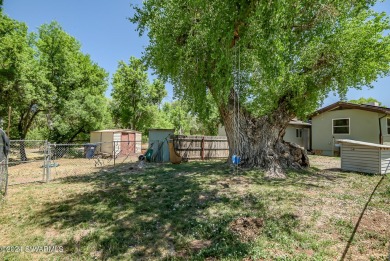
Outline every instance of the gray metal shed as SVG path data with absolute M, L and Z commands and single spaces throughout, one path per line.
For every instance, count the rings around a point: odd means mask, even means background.
M 149 129 L 149 145 L 153 149 L 153 153 L 152 158 L 154 161 L 161 162 L 169 162 L 170 160 L 169 148 L 168 143 L 170 136 L 174 134 L 174 129 Z
M 368 173 L 381 174 L 385 174 L 390 173 L 390 146 L 347 139 L 338 139 L 337 143 L 341 144 L 341 169 L 350 171 L 354 171 Z

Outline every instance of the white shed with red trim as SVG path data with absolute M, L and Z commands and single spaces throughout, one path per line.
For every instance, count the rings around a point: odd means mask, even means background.
M 134 153 L 141 153 L 142 134 L 137 131 L 126 129 L 115 129 L 111 130 L 104 130 L 94 131 L 90 133 L 90 143 L 101 143 L 100 150 L 99 152 L 107 153 L 113 155 L 115 152 L 115 155 L 121 154 L 122 155 L 126 155 Z

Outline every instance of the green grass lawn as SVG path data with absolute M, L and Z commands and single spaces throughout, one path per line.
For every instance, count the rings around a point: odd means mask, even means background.
M 0 246 L 62 246 L 63 252 L 50 253 L 25 251 L 21 253 L 0 252 L 0 260 L 62 259 L 69 260 L 162 260 L 335 260 L 341 257 L 361 212 L 381 176 L 321 170 L 315 166 L 308 171 L 290 172 L 286 180 L 276 181 L 264 181 L 262 171 L 240 171 L 238 175 L 234 175 L 232 169 L 222 162 L 194 162 L 177 165 L 163 165 L 151 164 L 141 171 L 125 165 L 105 169 L 87 175 L 68 177 L 51 183 L 10 186 L 7 200 L 2 203 L 0 211 Z M 386 176 L 375 193 L 360 224 L 347 255 L 347 260 L 386 260 L 389 254 L 390 234 L 390 177 Z

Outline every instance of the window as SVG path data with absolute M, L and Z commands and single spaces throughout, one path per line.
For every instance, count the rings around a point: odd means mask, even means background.
M 387 118 L 387 134 L 390 134 L 390 118 Z
M 296 137 L 298 138 L 302 138 L 302 129 L 296 129 Z
M 350 125 L 350 120 L 348 119 L 333 119 L 333 134 L 349 134 L 350 132 L 350 128 L 349 123 Z

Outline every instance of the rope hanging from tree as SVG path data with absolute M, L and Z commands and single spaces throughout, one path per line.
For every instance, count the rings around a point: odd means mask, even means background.
M 233 149 L 232 162 L 236 168 L 236 171 L 238 171 L 238 166 L 241 161 L 241 157 L 239 156 L 240 152 L 238 147 L 239 137 L 240 114 L 239 92 L 240 88 L 241 79 L 240 64 L 240 50 L 239 46 L 234 48 L 234 55 L 233 78 Z M 238 48 L 238 59 L 237 57 L 237 47 Z M 237 59 L 239 60 L 237 64 Z

